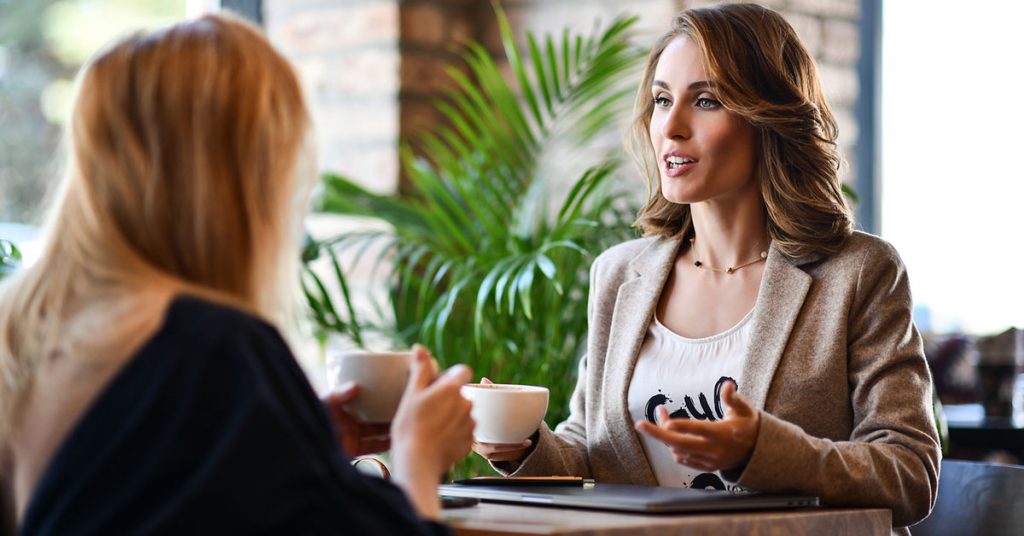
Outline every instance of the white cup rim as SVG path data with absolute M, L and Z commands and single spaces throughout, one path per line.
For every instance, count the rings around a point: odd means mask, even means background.
M 548 387 L 519 384 L 499 384 L 495 383 L 489 384 L 473 383 L 471 384 L 464 384 L 462 388 L 477 389 L 487 391 L 518 392 L 547 392 L 549 391 Z
M 411 357 L 413 353 L 411 350 L 401 350 L 379 351 L 355 349 L 352 350 L 336 351 L 332 354 L 337 357 L 380 357 L 387 358 L 391 357 L 398 358 L 402 358 Z

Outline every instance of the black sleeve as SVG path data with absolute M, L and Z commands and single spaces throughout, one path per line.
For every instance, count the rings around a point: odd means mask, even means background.
M 400 490 L 389 483 L 360 474 L 351 467 L 335 441 L 327 415 L 277 331 L 253 317 L 204 302 L 179 300 L 170 310 L 164 327 L 107 387 L 62 445 L 34 493 L 20 531 L 24 534 L 448 534 L 445 526 L 420 520 Z

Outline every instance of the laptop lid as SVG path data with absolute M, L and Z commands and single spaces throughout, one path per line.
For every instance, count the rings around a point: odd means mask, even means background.
M 514 485 L 473 485 L 451 484 L 439 486 L 441 495 L 460 497 L 473 497 L 485 501 L 555 506 L 633 512 L 666 513 L 744 510 L 784 509 L 819 505 L 818 497 L 811 496 L 753 493 L 736 493 L 727 491 L 601 483 L 579 486 L 534 486 L 526 487 Z

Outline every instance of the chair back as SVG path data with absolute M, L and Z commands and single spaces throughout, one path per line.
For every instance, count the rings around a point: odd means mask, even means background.
M 942 460 L 937 502 L 929 517 L 920 523 L 911 527 L 913 536 L 973 536 L 1024 535 L 1024 466 L 992 464 L 957 460 Z

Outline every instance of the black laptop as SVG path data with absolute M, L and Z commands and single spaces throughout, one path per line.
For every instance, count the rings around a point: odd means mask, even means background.
M 440 486 L 440 495 L 475 498 L 485 501 L 646 513 L 670 513 L 703 512 L 734 510 L 764 510 L 814 507 L 819 505 L 818 497 L 810 496 L 727 491 L 601 483 L 587 483 L 579 486 L 543 486 L 460 484 L 449 484 Z

